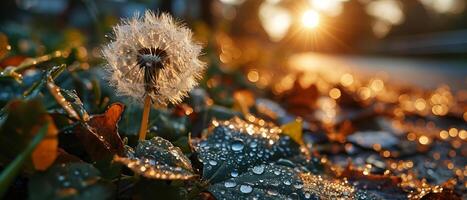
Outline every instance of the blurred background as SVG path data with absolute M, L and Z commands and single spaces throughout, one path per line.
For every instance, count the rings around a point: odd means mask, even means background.
M 100 45 L 110 40 L 106 36 L 119 19 L 132 16 L 147 9 L 164 12 L 169 12 L 186 23 L 194 30 L 196 39 L 205 44 L 207 59 L 211 62 L 217 62 L 224 71 L 241 70 L 249 80 L 261 88 L 271 87 L 271 80 L 282 80 L 288 74 L 313 73 L 317 72 L 334 76 L 340 76 L 349 71 L 363 76 L 376 74 L 400 84 L 415 84 L 423 88 L 432 89 L 444 83 L 454 90 L 465 89 L 467 70 L 467 1 L 463 0 L 134 0 L 7 0 L 1 2 L 0 13 L 0 58 L 10 55 L 36 56 L 52 52 L 58 49 L 77 48 L 82 59 L 89 59 L 89 63 L 98 62 L 100 55 Z M 278 93 L 287 89 L 291 84 L 272 86 L 273 92 Z M 10 63 L 3 63 L 4 67 Z

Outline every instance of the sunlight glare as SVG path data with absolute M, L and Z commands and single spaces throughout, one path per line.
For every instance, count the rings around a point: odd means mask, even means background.
M 312 10 L 308 10 L 304 12 L 301 19 L 302 19 L 302 23 L 304 27 L 309 28 L 316 28 L 319 24 L 320 20 L 320 16 L 316 11 Z

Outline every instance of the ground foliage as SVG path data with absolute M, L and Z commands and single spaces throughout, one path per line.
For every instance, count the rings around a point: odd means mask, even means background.
M 287 92 L 276 94 L 268 89 L 260 90 L 246 80 L 240 71 L 224 72 L 213 58 L 200 87 L 193 90 L 183 104 L 151 109 L 149 132 L 145 141 L 136 141 L 140 122 L 141 105 L 116 95 L 103 78 L 104 74 L 97 59 L 91 60 L 79 53 L 82 47 L 68 47 L 59 51 L 51 51 L 43 59 L 29 60 L 33 57 L 14 50 L 0 60 L 1 73 L 0 80 L 0 158 L 1 176 L 0 195 L 7 199 L 142 199 L 157 197 L 161 199 L 363 199 L 460 199 L 465 196 L 466 147 L 465 143 L 464 120 L 455 107 L 444 117 L 432 116 L 419 112 L 400 109 L 400 104 L 374 99 L 364 101 L 358 98 L 358 94 L 340 84 L 333 85 L 342 93 L 336 103 L 342 110 L 330 125 L 320 117 L 327 109 L 320 104 L 330 98 L 321 92 L 316 84 L 302 86 L 297 80 Z M 448 130 L 448 138 L 438 132 L 425 139 L 423 134 L 411 139 L 410 133 L 428 131 L 423 128 L 429 121 Z M 395 118 L 404 124 L 403 129 L 394 125 Z M 461 108 L 466 102 L 457 102 Z M 406 117 L 400 120 L 400 112 Z M 458 127 L 455 133 L 450 127 Z

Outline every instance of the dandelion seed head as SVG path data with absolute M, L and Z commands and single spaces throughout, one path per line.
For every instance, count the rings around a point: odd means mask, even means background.
M 153 102 L 160 105 L 175 104 L 180 102 L 194 86 L 196 86 L 205 68 L 206 64 L 198 59 L 202 50 L 202 46 L 193 41 L 191 30 L 175 20 L 168 14 L 156 14 L 147 10 L 143 16 L 136 15 L 132 18 L 124 20 L 113 28 L 113 40 L 103 48 L 103 55 L 107 62 L 106 69 L 108 76 L 107 78 L 110 84 L 115 87 L 118 95 L 128 96 L 137 101 L 142 101 L 145 95 L 150 96 Z

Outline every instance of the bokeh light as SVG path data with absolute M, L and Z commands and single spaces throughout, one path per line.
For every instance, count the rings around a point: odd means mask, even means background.
M 318 27 L 318 26 L 320 22 L 320 17 L 319 13 L 313 10 L 308 10 L 304 12 L 301 18 L 302 23 L 304 27 L 309 28 L 314 28 Z

